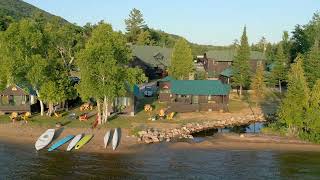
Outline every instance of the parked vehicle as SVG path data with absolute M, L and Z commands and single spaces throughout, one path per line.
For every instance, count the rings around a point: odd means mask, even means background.
M 145 87 L 144 96 L 148 97 L 152 97 L 154 93 L 153 90 L 154 89 L 150 86 L 147 86 Z

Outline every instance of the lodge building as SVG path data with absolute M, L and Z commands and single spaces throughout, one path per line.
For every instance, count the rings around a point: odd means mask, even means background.
M 168 103 L 168 111 L 173 112 L 188 112 L 211 111 L 228 111 L 229 95 L 230 89 L 230 85 L 224 84 L 218 80 L 176 80 L 169 76 L 159 81 L 159 87 L 160 90 L 159 95 L 159 101 Z

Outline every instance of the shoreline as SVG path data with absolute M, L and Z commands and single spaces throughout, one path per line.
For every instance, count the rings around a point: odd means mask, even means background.
M 261 134 L 245 134 L 239 137 L 239 134 L 227 133 L 219 133 L 211 137 L 205 137 L 203 141 L 199 142 L 168 142 L 170 143 L 163 142 L 168 148 L 173 150 L 186 149 L 218 150 L 260 150 L 283 151 L 303 151 L 320 152 L 320 145 L 310 143 L 293 138 L 284 137 Z M 123 154 L 124 153 L 136 153 L 141 152 L 149 146 L 152 146 L 152 144 L 147 145 L 138 141 L 138 138 L 130 135 L 129 133 L 130 129 L 122 129 L 121 140 L 119 145 L 116 151 L 112 151 L 110 144 L 106 150 L 103 146 L 103 138 L 108 128 L 101 128 L 92 130 L 94 137 L 89 143 L 79 150 L 74 150 L 71 152 L 94 153 Z M 0 124 L 0 141 L 12 144 L 24 144 L 31 148 L 34 148 L 34 144 L 38 137 L 48 128 L 40 127 L 32 127 L 27 125 L 7 124 Z M 71 134 L 75 135 L 81 133 L 92 133 L 88 128 L 71 128 L 65 127 L 61 134 L 54 140 L 56 140 Z M 65 151 L 68 143 L 60 147 L 58 151 Z M 48 146 L 52 145 L 52 143 Z

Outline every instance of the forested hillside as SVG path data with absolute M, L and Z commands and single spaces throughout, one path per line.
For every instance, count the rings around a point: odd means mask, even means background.
M 55 16 L 34 6 L 27 3 L 21 0 L 1 0 L 0 3 L 0 17 L 7 16 L 9 16 L 17 20 L 23 18 L 30 17 L 35 14 L 40 12 L 41 13 L 47 18 L 55 17 Z

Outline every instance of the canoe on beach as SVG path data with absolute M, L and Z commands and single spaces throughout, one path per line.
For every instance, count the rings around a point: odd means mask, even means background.
M 108 130 L 105 135 L 104 138 L 104 146 L 106 149 L 109 143 L 111 132 L 112 131 Z
M 44 148 L 50 144 L 53 138 L 55 133 L 55 129 L 49 129 L 43 133 L 38 139 L 35 144 L 35 147 L 37 151 L 38 151 Z
M 112 148 L 114 151 L 117 147 L 119 142 L 118 143 L 119 139 L 119 130 L 117 127 L 114 131 L 112 139 Z

